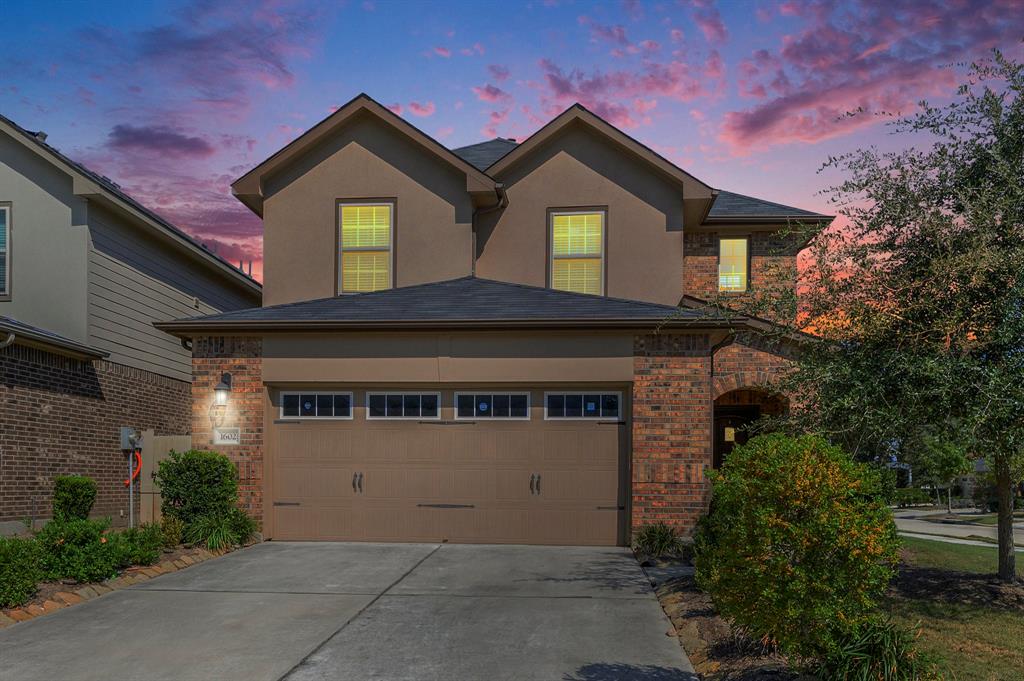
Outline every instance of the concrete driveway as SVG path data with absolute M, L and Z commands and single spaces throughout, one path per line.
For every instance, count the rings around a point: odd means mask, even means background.
M 0 631 L 0 680 L 199 680 L 401 680 L 688 681 L 696 678 L 680 648 L 642 572 L 626 549 L 610 548 L 268 542 Z

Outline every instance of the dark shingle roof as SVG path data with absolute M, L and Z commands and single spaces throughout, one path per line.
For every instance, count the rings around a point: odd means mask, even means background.
M 646 302 L 565 292 L 543 288 L 470 277 L 361 294 L 340 296 L 184 319 L 156 325 L 164 330 L 175 331 L 222 326 L 338 326 L 342 327 L 405 326 L 527 325 L 540 322 L 544 326 L 575 326 L 640 323 L 644 324 L 716 322 L 702 312 Z
M 496 138 L 489 141 L 474 144 L 458 148 L 452 150 L 453 153 L 480 170 L 484 171 L 502 157 L 519 145 L 514 140 L 502 138 Z
M 708 215 L 709 219 L 768 218 L 832 218 L 822 214 L 724 190 L 720 190 Z
M 16 343 L 20 341 L 28 341 L 32 344 L 69 351 L 73 354 L 94 358 L 108 357 L 108 353 L 93 348 L 50 331 L 4 316 L 0 316 L 0 337 L 9 334 L 14 334 Z
M 257 291 L 261 291 L 261 284 L 230 262 L 215 253 L 161 216 L 140 203 L 124 192 L 119 185 L 109 178 L 93 171 L 62 153 L 56 148 L 47 143 L 45 134 L 25 129 L 7 117 L 0 115 L 0 121 L 7 124 L 24 138 L 98 185 L 104 190 L 122 202 L 129 205 L 164 230 L 200 249 L 205 256 L 231 271 L 232 275 L 237 277 Z

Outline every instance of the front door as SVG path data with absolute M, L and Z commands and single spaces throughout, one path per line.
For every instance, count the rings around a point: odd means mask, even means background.
M 715 470 L 720 469 L 725 459 L 735 446 L 746 442 L 749 436 L 746 427 L 760 417 L 760 408 L 756 405 L 716 407 L 714 422 L 714 454 L 713 465 Z

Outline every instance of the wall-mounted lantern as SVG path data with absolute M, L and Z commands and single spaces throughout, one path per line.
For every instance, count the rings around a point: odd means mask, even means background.
M 223 373 L 219 383 L 214 387 L 215 395 L 215 403 L 219 406 L 226 405 L 228 396 L 231 390 L 232 377 L 230 373 Z

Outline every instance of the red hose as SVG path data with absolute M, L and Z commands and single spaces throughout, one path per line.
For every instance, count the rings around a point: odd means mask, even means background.
M 133 480 L 135 480 L 138 476 L 142 465 L 141 450 L 137 449 L 133 452 L 136 459 L 136 464 L 131 476 L 130 480 L 125 480 L 124 482 L 125 486 L 129 486 Z

